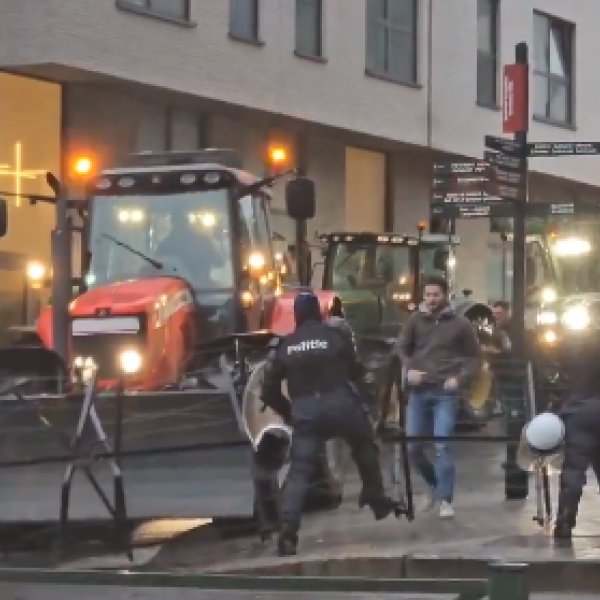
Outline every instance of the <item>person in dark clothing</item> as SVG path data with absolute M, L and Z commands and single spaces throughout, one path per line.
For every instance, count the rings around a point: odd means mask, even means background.
M 278 413 L 294 427 L 290 468 L 281 503 L 281 524 L 278 548 L 280 556 L 295 555 L 302 510 L 312 473 L 317 465 L 323 444 L 328 439 L 341 438 L 349 445 L 363 484 L 359 500 L 359 507 L 369 506 L 377 520 L 383 519 L 398 508 L 398 504 L 385 495 L 383 481 L 374 431 L 363 402 L 350 383 L 359 379 L 363 372 L 350 337 L 331 326 L 323 323 L 318 299 L 313 293 L 298 295 L 294 303 L 295 331 L 281 339 L 271 350 L 265 368 L 262 391 L 262 402 Z M 280 385 L 286 379 L 290 402 L 283 396 Z
M 503 301 L 496 301 L 491 308 L 494 319 L 494 325 L 491 337 L 488 344 L 482 344 L 481 349 L 489 363 L 494 374 L 498 401 L 500 413 L 506 413 L 506 407 L 510 408 L 514 400 L 520 401 L 522 394 L 522 383 L 520 373 L 516 373 L 517 377 L 511 372 L 516 370 L 512 368 L 511 359 L 512 344 L 510 338 L 511 318 L 509 302 Z
M 449 305 L 447 297 L 447 283 L 443 278 L 431 277 L 423 283 L 423 302 L 402 327 L 394 351 L 400 358 L 409 392 L 409 401 L 406 407 L 406 432 L 408 436 L 422 436 L 428 433 L 428 421 L 432 416 L 434 436 L 439 437 L 449 437 L 454 430 L 461 393 L 479 372 L 481 366 L 479 342 L 472 324 L 464 317 L 456 314 Z M 455 515 L 452 506 L 455 478 L 455 469 L 448 442 L 436 442 L 435 463 L 431 463 L 424 453 L 425 442 L 410 442 L 409 447 L 411 459 L 430 489 L 423 509 L 428 511 L 438 505 L 440 518 L 451 518 Z
M 184 212 L 175 210 L 170 216 L 171 226 L 171 231 L 158 245 L 156 249 L 156 255 L 159 260 L 170 257 L 171 259 L 180 260 L 193 276 L 194 283 L 199 287 L 212 287 L 211 270 L 223 266 L 224 258 L 218 253 L 209 235 L 202 233 L 195 229 Z
M 565 424 L 564 455 L 560 478 L 559 500 L 554 532 L 556 538 L 570 538 L 576 523 L 578 507 L 586 480 L 586 473 L 589 467 L 594 469 L 597 479 L 600 474 L 600 368 L 600 337 L 597 330 L 565 332 L 560 344 L 560 368 L 570 393 L 561 407 L 560 415 Z

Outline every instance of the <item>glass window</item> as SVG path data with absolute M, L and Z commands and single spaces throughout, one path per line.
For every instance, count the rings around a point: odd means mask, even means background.
M 296 52 L 302 55 L 317 57 L 322 57 L 323 53 L 322 44 L 322 0 L 296 0 Z
M 417 0 L 367 0 L 367 44 L 366 53 L 367 69 L 374 74 L 383 75 L 403 82 L 416 83 L 417 79 Z
M 574 121 L 573 108 L 573 79 L 572 74 L 574 55 L 574 25 L 540 13 L 534 13 L 534 48 L 533 65 L 534 69 L 533 102 L 534 115 L 543 118 L 562 123 L 570 124 Z
M 229 27 L 230 33 L 236 36 L 252 40 L 258 40 L 259 34 L 259 0 L 230 0 L 230 20 Z
M 189 20 L 190 16 L 190 0 L 117 0 L 117 3 L 126 6 L 128 5 L 143 8 L 161 15 L 172 17 L 184 20 Z
M 498 100 L 498 50 L 499 4 L 499 0 L 477 0 L 477 102 L 484 105 L 495 106 Z
M 410 265 L 410 249 L 405 246 L 345 243 L 337 245 L 333 248 L 332 268 L 328 276 L 329 281 L 327 287 L 338 290 L 373 289 L 380 287 L 389 287 L 402 292 L 411 293 L 413 282 Z
M 86 278 L 89 287 L 93 287 L 143 277 L 159 277 L 165 274 L 183 276 L 196 290 L 215 290 L 232 288 L 234 284 L 233 262 L 231 256 L 230 229 L 227 190 L 218 190 L 164 195 L 99 197 L 94 199 L 90 235 L 91 266 Z

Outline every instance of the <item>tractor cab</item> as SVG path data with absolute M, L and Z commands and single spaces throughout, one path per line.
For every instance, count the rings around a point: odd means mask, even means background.
M 260 329 L 264 316 L 264 304 L 276 295 L 279 283 L 273 250 L 269 213 L 270 191 L 256 185 L 259 180 L 241 169 L 236 157 L 221 151 L 206 151 L 194 153 L 143 154 L 133 157 L 125 167 L 105 171 L 89 182 L 89 215 L 87 248 L 90 257 L 85 276 L 86 291 L 135 280 L 142 281 L 171 277 L 185 280 L 198 306 L 202 329 L 212 338 L 239 331 Z
M 459 242 L 456 236 L 430 234 L 412 235 L 401 234 L 353 233 L 331 233 L 321 236 L 325 257 L 323 289 L 336 291 L 342 299 L 346 315 L 358 334 L 371 332 L 381 327 L 392 330 L 397 329 L 418 304 L 420 297 L 420 282 L 430 276 L 441 276 L 454 286 L 455 245 Z

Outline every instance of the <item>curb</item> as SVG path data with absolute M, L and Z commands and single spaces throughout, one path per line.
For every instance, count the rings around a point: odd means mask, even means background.
M 326 559 L 287 561 L 268 565 L 246 566 L 207 571 L 222 574 L 273 576 L 316 577 L 354 577 L 416 579 L 483 579 L 488 576 L 491 557 L 471 558 L 449 557 L 434 557 L 414 555 L 406 555 L 398 557 L 382 557 Z M 597 593 L 600 588 L 600 560 L 557 559 L 553 560 L 523 561 L 529 565 L 527 577 L 531 591 L 540 593 L 562 591 L 568 586 L 568 591 L 578 593 Z

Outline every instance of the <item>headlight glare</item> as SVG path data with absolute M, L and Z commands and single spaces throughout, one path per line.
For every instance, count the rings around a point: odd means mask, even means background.
M 125 350 L 120 356 L 120 363 L 122 371 L 126 374 L 131 375 L 137 373 L 140 369 L 142 365 L 142 358 L 140 354 L 135 350 Z
M 552 311 L 544 311 L 537 314 L 537 325 L 552 325 L 557 323 L 558 318 L 556 313 Z
M 580 331 L 586 329 L 590 324 L 591 319 L 589 312 L 585 306 L 574 306 L 565 311 L 562 317 L 563 324 L 569 329 Z

